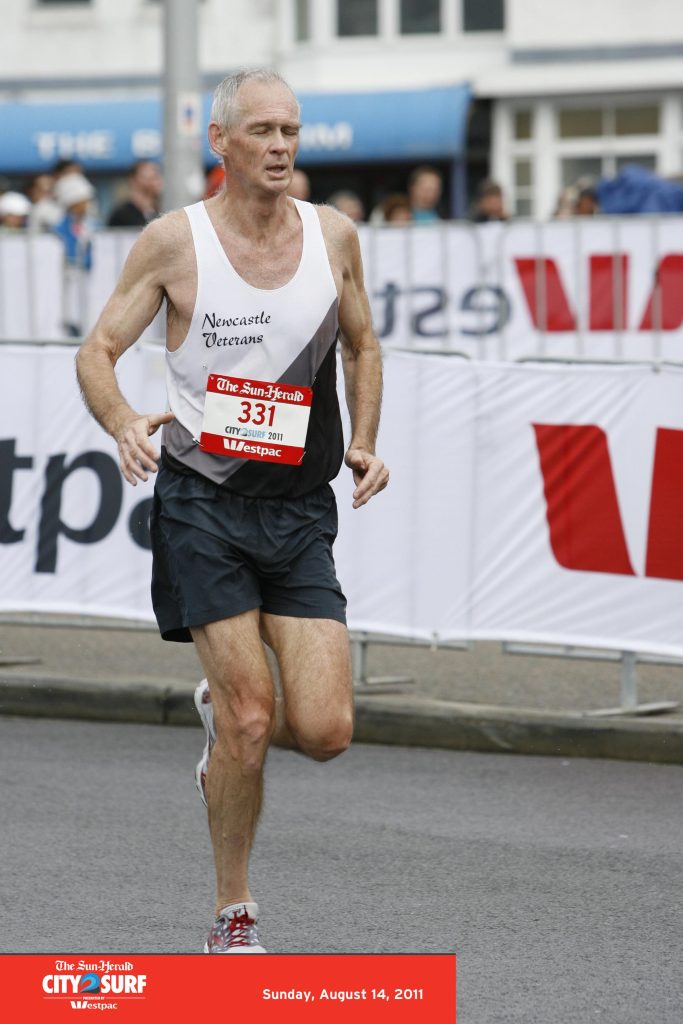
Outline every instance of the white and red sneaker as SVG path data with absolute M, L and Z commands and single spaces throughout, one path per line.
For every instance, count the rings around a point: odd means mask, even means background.
M 257 932 L 258 914 L 258 905 L 253 902 L 245 902 L 230 905 L 224 908 L 216 919 L 204 948 L 204 952 L 212 954 L 247 953 L 266 953 L 264 947 L 260 945 Z
M 210 755 L 216 739 L 212 702 L 207 679 L 203 679 L 196 688 L 194 694 L 194 703 L 206 732 L 206 741 L 202 756 L 195 768 L 195 780 L 198 791 L 205 806 L 207 806 L 205 789 L 206 777 Z

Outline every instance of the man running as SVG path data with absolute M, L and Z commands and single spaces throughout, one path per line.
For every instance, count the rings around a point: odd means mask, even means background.
M 287 197 L 299 136 L 299 106 L 289 86 L 274 72 L 262 70 L 230 75 L 216 89 L 209 128 L 210 144 L 225 163 L 226 187 L 219 195 L 151 222 L 132 249 L 114 293 L 78 355 L 77 371 L 84 398 L 93 416 L 117 440 L 122 474 L 133 485 L 158 469 L 151 525 L 153 549 L 152 598 L 163 639 L 194 642 L 208 682 L 200 685 L 195 699 L 207 732 L 207 745 L 196 777 L 206 799 L 217 879 L 216 917 L 204 950 L 211 953 L 264 952 L 257 935 L 258 908 L 249 889 L 248 863 L 261 803 L 264 759 L 270 743 L 295 749 L 321 762 L 344 752 L 352 737 L 352 688 L 344 596 L 335 575 L 332 550 L 337 525 L 335 499 L 330 486 L 344 459 L 354 478 L 353 508 L 361 507 L 388 483 L 388 470 L 374 452 L 381 400 L 381 356 L 372 328 L 356 230 L 343 214 Z M 141 414 L 130 407 L 117 386 L 114 365 L 156 315 L 164 298 L 167 303 L 167 381 L 170 412 Z M 336 387 L 336 342 L 340 338 L 352 437 L 345 455 Z M 271 647 L 279 663 L 283 700 L 277 701 L 263 643 Z M 163 424 L 161 456 L 148 438 Z

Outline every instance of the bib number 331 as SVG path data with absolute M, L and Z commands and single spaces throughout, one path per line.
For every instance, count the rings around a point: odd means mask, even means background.
M 210 373 L 208 378 L 200 445 L 201 450 L 219 455 L 298 466 L 303 459 L 312 399 L 312 388 L 260 381 Z

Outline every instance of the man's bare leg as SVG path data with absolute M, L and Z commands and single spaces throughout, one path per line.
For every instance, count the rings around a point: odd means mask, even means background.
M 332 619 L 313 619 L 261 614 L 261 633 L 278 660 L 284 700 L 278 702 L 277 717 L 272 744 L 297 749 L 318 761 L 328 760 L 343 752 L 350 744 L 353 728 L 353 694 L 348 632 L 344 625 Z
M 248 863 L 262 801 L 263 764 L 274 724 L 274 688 L 259 631 L 259 611 L 255 609 L 237 616 L 192 629 L 193 639 L 210 687 L 217 738 L 212 750 L 206 782 L 209 823 L 217 877 L 217 914 L 226 906 L 251 899 L 248 878 Z

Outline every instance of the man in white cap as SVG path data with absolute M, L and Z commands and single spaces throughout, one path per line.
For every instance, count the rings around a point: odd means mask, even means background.
M 90 271 L 92 264 L 92 238 L 96 224 L 90 213 L 95 191 L 91 183 L 81 173 L 69 173 L 58 180 L 55 187 L 55 199 L 65 211 L 63 217 L 54 227 L 55 233 L 62 239 L 65 249 L 65 268 L 64 291 L 65 329 L 68 335 L 76 337 L 82 335 L 83 319 L 83 275 Z
M 0 196 L 0 227 L 10 230 L 22 229 L 26 227 L 28 217 L 31 210 L 31 204 L 28 198 L 22 193 L 14 191 L 9 191 Z

